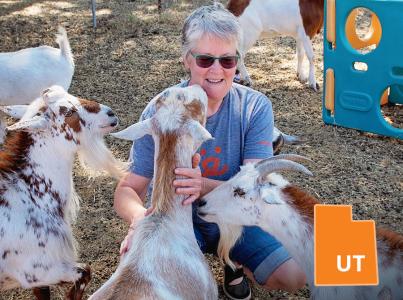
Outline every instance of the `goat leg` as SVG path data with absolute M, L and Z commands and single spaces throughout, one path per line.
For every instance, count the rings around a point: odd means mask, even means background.
M 90 281 L 91 277 L 91 273 L 90 268 L 88 265 L 82 265 L 77 267 L 77 273 L 81 273 L 81 277 L 76 281 L 66 296 L 66 300 L 81 300 L 82 298 L 86 287 Z
M 280 133 L 277 138 L 273 142 L 273 155 L 278 155 L 280 153 L 281 149 L 284 145 L 285 143 L 283 135 Z
M 37 300 L 50 300 L 50 289 L 47 285 L 46 287 L 37 287 L 32 289 L 33 293 Z

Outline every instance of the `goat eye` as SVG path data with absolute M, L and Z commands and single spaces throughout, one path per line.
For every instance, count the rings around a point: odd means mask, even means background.
M 242 188 L 238 187 L 234 189 L 234 194 L 235 198 L 236 196 L 240 197 L 244 197 L 246 193 Z

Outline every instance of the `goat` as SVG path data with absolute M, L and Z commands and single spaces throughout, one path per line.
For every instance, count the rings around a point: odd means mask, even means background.
M 238 65 L 240 73 L 239 80 L 250 86 L 252 82 L 244 64 L 244 58 L 248 50 L 253 46 L 260 36 L 266 37 L 280 34 L 290 36 L 296 39 L 298 63 L 297 72 L 298 77 L 301 82 L 309 81 L 309 86 L 316 91 L 320 90 L 316 80 L 315 75 L 314 54 L 311 39 L 320 31 L 323 24 L 324 14 L 324 0 L 230 0 L 227 5 L 227 9 L 233 13 L 239 20 L 243 33 L 240 49 L 241 58 Z M 309 60 L 309 74 L 308 78 L 302 69 L 303 65 L 304 52 Z
M 314 242 L 313 227 L 314 205 L 319 202 L 304 191 L 291 185 L 281 176 L 272 172 L 286 170 L 295 170 L 311 174 L 305 167 L 295 162 L 303 158 L 295 155 L 281 155 L 253 164 L 243 166 L 238 174 L 203 197 L 198 208 L 199 215 L 208 222 L 214 222 L 218 224 L 221 234 L 218 251 L 221 258 L 232 264 L 229 257 L 229 251 L 242 233 L 242 226 L 258 226 L 271 234 L 281 242 L 295 260 L 304 270 L 308 278 L 312 299 L 401 299 L 402 295 L 403 245 L 403 236 L 384 230 L 377 230 L 377 241 L 378 267 L 380 280 L 378 286 L 337 286 L 331 287 L 327 286 L 315 287 L 314 282 Z
M 67 299 L 81 300 L 84 289 L 90 279 L 90 267 L 77 264 L 76 243 L 72 234 L 71 224 L 75 221 L 78 205 L 78 197 L 74 190 L 72 172 L 75 156 L 78 152 L 81 164 L 95 171 L 105 171 L 117 178 L 123 177 L 124 164 L 116 161 L 104 143 L 102 136 L 113 130 L 118 124 L 118 120 L 109 107 L 87 100 L 79 99 L 69 94 L 60 86 L 52 86 L 29 105 L 0 106 L 1 111 L 20 120 L 7 128 L 7 134 L 3 149 L 0 154 L 0 291 L 20 287 L 27 289 L 32 287 L 38 299 L 47 299 L 50 295 L 47 287 L 44 292 L 40 287 L 67 282 L 75 282 L 75 286 L 71 289 Z
M 28 104 L 40 96 L 42 91 L 53 85 L 61 85 L 65 90 L 69 89 L 74 71 L 74 62 L 70 46 L 65 29 L 60 27 L 56 40 L 59 45 L 59 49 L 47 46 L 42 46 L 34 48 L 28 48 L 16 52 L 0 53 L 0 105 L 7 105 Z M 5 122 L 0 113 L 0 143 L 2 143 L 5 133 Z
M 218 295 L 216 284 L 207 264 L 194 236 L 192 220 L 192 206 L 182 206 L 185 196 L 176 194 L 172 183 L 175 178 L 174 171 L 176 167 L 191 167 L 192 156 L 203 142 L 211 138 L 210 134 L 202 125 L 206 123 L 207 96 L 200 86 L 195 85 L 185 88 L 173 87 L 153 99 L 149 105 L 155 105 L 156 113 L 151 118 L 131 126 L 113 135 L 124 139 L 135 140 L 147 134 L 152 135 L 155 146 L 154 187 L 151 197 L 152 205 L 155 209 L 153 214 L 144 218 L 135 227 L 131 247 L 122 259 L 117 269 L 110 279 L 94 294 L 90 298 L 91 300 L 106 299 L 217 299 Z

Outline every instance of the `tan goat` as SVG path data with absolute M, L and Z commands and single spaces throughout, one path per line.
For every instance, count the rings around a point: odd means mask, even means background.
M 155 210 L 153 214 L 145 218 L 137 224 L 133 236 L 132 245 L 128 252 L 122 259 L 117 269 L 110 279 L 90 298 L 91 300 L 110 299 L 183 299 L 190 300 L 217 299 L 217 291 L 216 284 L 202 253 L 199 248 L 193 230 L 191 206 L 182 206 L 185 196 L 175 194 L 173 183 L 175 178 L 174 171 L 176 167 L 191 167 L 192 157 L 199 146 L 212 137 L 203 126 L 206 122 L 207 96 L 200 86 L 192 86 L 185 88 L 170 88 L 152 100 L 150 104 L 155 106 L 156 112 L 151 118 L 136 124 L 114 135 L 120 138 L 135 140 L 147 134 L 153 135 L 155 148 L 154 187 L 151 200 Z

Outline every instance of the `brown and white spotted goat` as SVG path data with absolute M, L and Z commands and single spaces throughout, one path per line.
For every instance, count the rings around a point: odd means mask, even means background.
M 342 286 L 332 287 L 324 286 L 318 287 L 314 285 L 314 244 L 313 225 L 314 205 L 320 203 L 304 191 L 290 184 L 281 176 L 272 172 L 288 170 L 293 170 L 311 174 L 306 168 L 293 161 L 300 161 L 303 157 L 292 155 L 280 155 L 269 159 L 242 167 L 240 172 L 234 177 L 203 197 L 198 208 L 199 214 L 207 221 L 217 223 L 220 229 L 221 235 L 219 246 L 219 255 L 230 264 L 229 252 L 241 234 L 242 226 L 258 226 L 271 234 L 280 241 L 306 273 L 311 291 L 311 299 L 402 299 L 403 283 L 402 277 L 403 263 L 403 237 L 391 231 L 377 229 L 377 243 L 379 282 L 379 286 Z
M 324 0 L 230 0 L 227 6 L 228 10 L 238 17 L 243 33 L 242 41 L 240 46 L 241 58 L 239 63 L 240 81 L 249 85 L 252 83 L 243 61 L 247 51 L 251 48 L 261 36 L 265 37 L 269 37 L 277 34 L 291 36 L 296 39 L 298 63 L 297 72 L 298 77 L 301 82 L 308 81 L 310 87 L 316 91 L 320 88 L 316 81 L 315 75 L 314 54 L 311 40 L 322 28 L 324 16 Z M 309 75 L 307 76 L 303 69 L 303 61 L 305 53 L 309 61 Z
M 122 177 L 122 164 L 116 161 L 104 143 L 102 137 L 116 127 L 118 120 L 110 108 L 92 101 L 79 99 L 65 92 L 62 87 L 54 86 L 44 91 L 42 96 L 29 105 L 20 105 L 0 107 L 1 111 L 20 120 L 7 128 L 8 132 L 3 148 L 0 152 L 0 291 L 18 287 L 27 288 L 34 288 L 34 292 L 38 299 L 49 299 L 49 291 L 46 286 L 73 281 L 75 284 L 68 295 L 68 299 L 81 299 L 83 291 L 90 278 L 90 269 L 77 263 L 76 247 L 71 225 L 75 218 L 78 207 L 78 198 L 74 190 L 72 175 L 73 164 L 77 151 L 83 164 L 95 170 L 103 170 L 116 177 Z
M 151 201 L 155 209 L 152 215 L 146 217 L 137 224 L 133 235 L 132 246 L 122 259 L 117 269 L 110 279 L 90 298 L 91 300 L 120 299 L 184 299 L 188 300 L 217 299 L 217 288 L 213 277 L 194 236 L 192 221 L 192 209 L 190 205 L 182 206 L 185 196 L 176 194 L 172 183 L 175 178 L 174 169 L 178 167 L 191 167 L 192 157 L 200 145 L 212 136 L 203 127 L 206 120 L 207 96 L 200 86 L 193 86 L 185 88 L 170 88 L 152 100 L 149 105 L 155 106 L 156 112 L 151 118 L 136 124 L 114 135 L 120 138 L 135 140 L 147 134 L 152 135 L 155 147 L 154 186 Z

